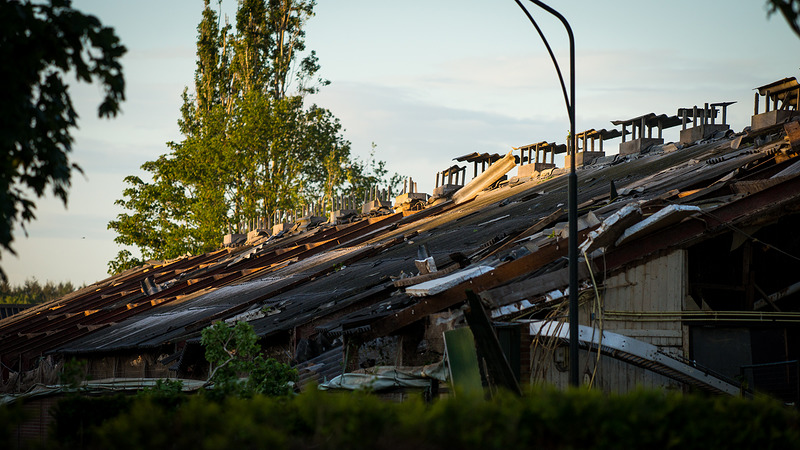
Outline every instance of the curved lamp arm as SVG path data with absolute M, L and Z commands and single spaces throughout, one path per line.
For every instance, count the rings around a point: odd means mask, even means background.
M 530 0 L 530 1 L 559 19 L 567 30 L 570 46 L 570 91 L 568 96 L 560 67 L 550 46 L 542 31 L 532 16 L 519 0 L 515 0 L 534 26 L 544 43 L 555 67 L 559 78 L 568 112 L 570 123 L 570 130 L 569 143 L 571 147 L 569 154 L 571 164 L 568 179 L 568 219 L 569 239 L 568 243 L 569 273 L 569 343 L 570 347 L 569 356 L 569 377 L 571 386 L 579 386 L 578 368 L 579 364 L 578 325 L 578 258 L 577 201 L 577 184 L 576 163 L 577 139 L 575 127 L 575 53 L 574 36 L 571 28 L 566 19 L 559 13 L 539 0 Z

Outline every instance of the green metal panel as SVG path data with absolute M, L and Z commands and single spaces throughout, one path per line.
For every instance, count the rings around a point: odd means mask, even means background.
M 447 358 L 451 382 L 455 391 L 473 394 L 480 394 L 483 390 L 474 339 L 472 331 L 468 328 L 461 328 L 444 332 L 444 338 Z

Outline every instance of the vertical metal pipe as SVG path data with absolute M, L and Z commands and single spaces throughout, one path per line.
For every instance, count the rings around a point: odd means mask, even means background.
M 569 197 L 568 202 L 569 240 L 568 244 L 569 268 L 569 309 L 570 331 L 570 382 L 572 386 L 579 386 L 579 375 L 578 371 L 579 361 L 579 355 L 578 336 L 579 332 L 578 297 L 578 238 L 577 215 L 577 180 L 575 154 L 574 151 L 571 155 L 571 168 L 569 176 Z M 566 28 L 569 36 L 570 46 L 570 106 L 569 110 L 570 120 L 570 131 L 573 141 L 573 147 L 576 147 L 575 86 L 575 50 L 573 33 L 567 21 L 559 14 L 560 19 Z
M 545 44 L 558 74 L 569 116 L 570 124 L 569 144 L 573 147 L 569 151 L 570 165 L 570 172 L 568 178 L 568 225 L 569 233 L 568 246 L 569 268 L 569 325 L 570 357 L 569 377 L 571 386 L 578 386 L 579 382 L 578 371 L 579 360 L 578 331 L 578 269 L 577 265 L 578 257 L 577 202 L 577 175 L 575 169 L 575 153 L 577 146 L 577 142 L 575 118 L 575 49 L 573 32 L 567 20 L 559 13 L 539 0 L 530 0 L 530 1 L 558 18 L 566 29 L 569 38 L 570 50 L 570 90 L 568 95 L 563 79 L 559 65 L 543 33 L 533 18 L 519 0 L 515 0 L 534 26 Z

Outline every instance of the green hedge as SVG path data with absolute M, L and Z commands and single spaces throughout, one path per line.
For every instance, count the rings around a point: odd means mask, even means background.
M 581 448 L 610 449 L 640 448 L 657 449 L 775 448 L 782 449 L 800 448 L 800 416 L 797 411 L 769 399 L 746 400 L 728 397 L 710 397 L 646 391 L 625 395 L 605 395 L 594 391 L 541 389 L 530 392 L 523 398 L 503 394 L 490 401 L 462 396 L 443 398 L 427 405 L 420 399 L 395 404 L 365 393 L 334 393 L 311 390 L 293 398 L 229 398 L 223 401 L 214 401 L 205 396 L 193 396 L 178 404 L 167 405 L 150 397 L 116 399 L 120 413 L 106 420 L 97 420 L 99 410 L 110 416 L 111 400 L 87 399 L 87 404 L 73 404 L 69 411 L 76 416 L 58 425 L 50 443 L 51 448 L 180 449 L 314 448 L 319 449 L 506 449 L 525 448 L 558 449 Z M 95 419 L 80 422 L 81 410 Z M 92 406 L 93 401 L 107 402 Z

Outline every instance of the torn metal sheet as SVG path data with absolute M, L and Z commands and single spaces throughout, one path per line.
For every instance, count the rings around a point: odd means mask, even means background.
M 715 392 L 737 396 L 741 393 L 740 387 L 720 378 L 710 374 L 708 370 L 703 370 L 678 359 L 660 350 L 657 346 L 619 334 L 607 331 L 601 331 L 587 326 L 579 325 L 579 338 L 580 346 L 587 347 L 593 350 L 599 349 L 602 353 L 612 357 L 652 371 L 682 382 Z M 539 335 L 559 338 L 569 341 L 569 324 L 550 321 L 535 321 L 530 323 L 530 335 L 535 336 Z
M 495 320 L 501 317 L 508 316 L 512 314 L 520 313 L 520 312 L 537 306 L 526 299 L 521 301 L 506 305 L 496 309 L 493 309 L 490 313 L 492 319 Z
M 775 302 L 787 296 L 800 292 L 800 282 L 797 282 L 779 291 L 764 297 L 763 299 L 757 300 L 754 304 L 754 309 L 759 309 L 765 307 L 768 303 L 774 305 L 774 301 Z
M 516 160 L 510 150 L 507 155 L 493 164 L 482 173 L 473 179 L 452 196 L 454 204 L 458 205 L 468 201 L 476 197 L 478 193 L 490 186 L 504 176 L 509 171 L 516 166 Z
M 153 389 L 161 379 L 133 378 L 110 378 L 106 379 L 94 380 L 81 382 L 80 393 L 87 395 L 108 394 L 114 392 L 135 392 L 144 389 Z M 10 394 L 0 395 L 0 405 L 9 405 L 21 401 L 27 401 L 34 398 L 62 395 L 75 392 L 73 387 L 64 385 L 38 385 L 23 394 Z M 196 392 L 204 386 L 207 381 L 201 380 L 172 378 L 173 381 L 180 381 L 182 392 Z
M 614 244 L 618 246 L 624 243 L 657 231 L 661 229 L 680 222 L 685 218 L 701 211 L 699 207 L 687 205 L 669 205 L 646 219 L 628 228 Z
M 406 288 L 406 294 L 416 297 L 421 297 L 435 295 L 468 280 L 479 276 L 494 270 L 494 267 L 482 265 L 476 267 L 470 268 L 457 272 L 445 277 L 424 282 L 417 285 Z
M 626 205 L 618 211 L 607 218 L 601 223 L 600 227 L 590 233 L 587 239 L 578 247 L 581 253 L 590 253 L 596 249 L 610 245 L 628 228 L 641 220 L 642 216 L 641 203 L 635 202 Z
M 401 387 L 422 389 L 430 387 L 432 380 L 444 382 L 448 381 L 447 371 L 443 362 L 419 367 L 373 367 L 368 369 L 366 373 L 345 373 L 319 385 L 319 390 L 331 390 L 335 389 L 352 390 L 363 390 L 378 391 Z

